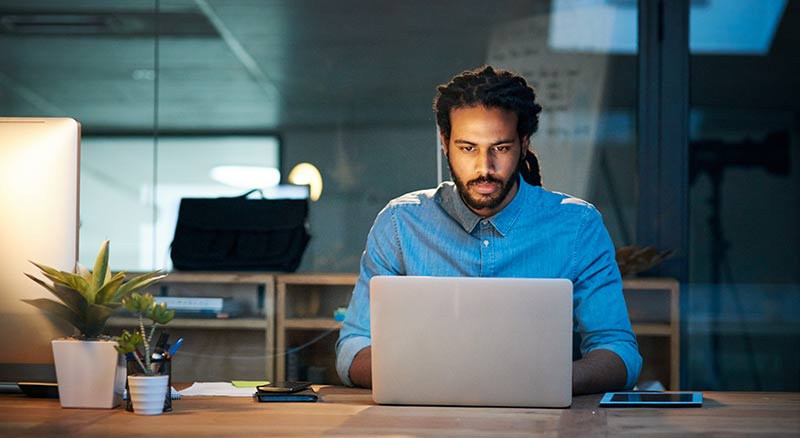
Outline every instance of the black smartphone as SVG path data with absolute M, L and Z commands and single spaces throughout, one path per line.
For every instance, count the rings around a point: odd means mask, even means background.
M 305 381 L 285 381 L 281 382 L 273 382 L 266 385 L 257 386 L 257 390 L 265 392 L 284 393 L 292 393 L 296 392 L 301 391 L 310 387 L 312 383 Z
M 641 392 L 629 391 L 631 392 L 610 392 L 605 394 L 600 402 L 600 407 L 702 407 L 703 397 L 701 392 L 682 391 L 650 392 L 643 391 Z

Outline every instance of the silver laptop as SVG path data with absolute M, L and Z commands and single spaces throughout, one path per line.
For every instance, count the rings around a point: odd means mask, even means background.
M 370 308 L 371 316 L 373 400 L 381 404 L 542 407 L 567 407 L 571 405 L 572 383 L 572 283 L 565 279 L 478 278 L 450 277 L 375 276 L 370 282 Z

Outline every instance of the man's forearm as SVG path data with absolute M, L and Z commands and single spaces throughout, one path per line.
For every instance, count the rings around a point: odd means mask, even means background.
M 349 374 L 350 372 L 350 379 L 355 386 L 370 388 L 372 387 L 371 356 L 371 346 L 368 346 L 358 352 L 351 363 Z
M 621 358 L 616 354 L 608 350 L 594 350 L 581 359 L 573 363 L 573 393 L 577 395 L 619 390 L 623 389 L 626 383 L 627 373 L 625 365 Z M 367 388 L 372 388 L 371 351 L 371 347 L 366 347 L 356 354 L 350 368 L 350 378 L 354 385 Z
M 588 353 L 580 360 L 573 362 L 573 394 L 577 395 L 597 393 L 609 391 L 622 390 L 625 386 L 627 378 L 627 371 L 626 366 L 622 359 L 616 354 L 609 350 L 598 349 Z

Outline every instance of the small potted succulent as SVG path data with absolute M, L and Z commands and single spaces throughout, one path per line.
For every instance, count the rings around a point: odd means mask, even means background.
M 92 272 L 78 264 L 76 273 L 63 271 L 32 262 L 51 283 L 29 274 L 29 278 L 52 293 L 58 300 L 44 298 L 22 300 L 73 325 L 79 334 L 69 338 L 52 340 L 53 352 L 61 406 L 67 408 L 112 408 L 121 404 L 126 374 L 124 359 L 115 349 L 116 343 L 111 337 L 103 335 L 105 325 L 112 312 L 122 305 L 122 300 L 131 294 L 154 284 L 166 276 L 159 271 L 148 272 L 126 281 L 124 271 L 113 276 L 109 267 L 109 241 L 103 241 Z
M 123 307 L 138 317 L 138 326 L 132 333 L 125 329 L 117 341 L 116 350 L 128 357 L 128 361 L 134 361 L 134 368 L 137 372 L 128 376 L 128 394 L 131 400 L 134 412 L 143 415 L 156 415 L 162 413 L 169 388 L 169 375 L 168 356 L 154 362 L 153 357 L 164 353 L 151 348 L 151 343 L 158 326 L 168 324 L 174 317 L 176 311 L 167 309 L 165 302 L 158 304 L 150 293 L 143 294 L 133 293 L 128 297 L 123 299 Z M 151 320 L 149 331 L 145 326 L 144 318 Z

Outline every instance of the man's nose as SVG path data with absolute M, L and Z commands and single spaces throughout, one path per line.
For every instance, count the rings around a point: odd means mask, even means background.
M 493 172 L 493 159 L 489 151 L 480 151 L 476 160 L 476 173 L 480 175 L 487 175 Z

